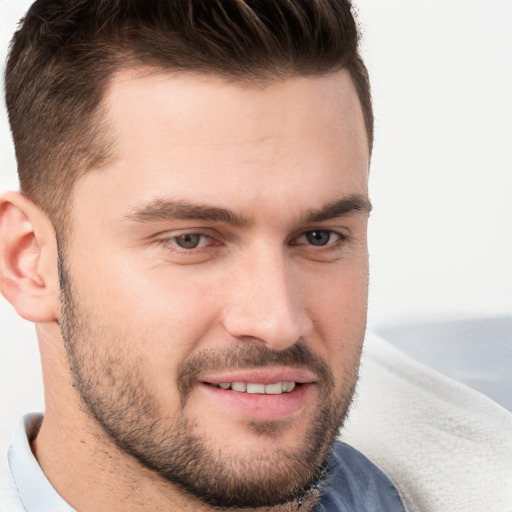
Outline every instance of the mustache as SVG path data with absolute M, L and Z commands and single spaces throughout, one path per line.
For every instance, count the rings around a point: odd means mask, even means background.
M 178 369 L 177 380 L 182 409 L 200 375 L 206 372 L 213 371 L 248 369 L 277 366 L 285 366 L 293 368 L 309 370 L 317 376 L 319 385 L 326 390 L 334 388 L 334 376 L 327 362 L 312 351 L 304 341 L 298 340 L 295 344 L 280 351 L 271 350 L 267 346 L 243 343 L 220 349 L 207 349 L 191 356 L 182 362 Z

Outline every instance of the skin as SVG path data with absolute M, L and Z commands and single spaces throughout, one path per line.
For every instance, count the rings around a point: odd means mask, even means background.
M 235 475 L 263 475 L 307 444 L 308 433 L 323 404 L 331 399 L 344 414 L 355 383 L 366 322 L 368 267 L 366 230 L 369 210 L 367 187 L 369 158 L 361 106 L 346 70 L 321 77 L 293 77 L 261 87 L 245 86 L 202 74 L 176 75 L 141 69 L 124 71 L 115 77 L 103 103 L 114 141 L 114 158 L 107 168 L 88 173 L 74 186 L 68 233 L 61 249 L 75 314 L 83 321 L 79 326 L 61 310 L 57 242 L 47 216 L 19 193 L 6 193 L 0 201 L 0 266 L 2 292 L 22 316 L 36 323 L 42 358 L 46 403 L 45 417 L 32 449 L 54 488 L 77 510 L 210 510 L 210 506 L 185 493 L 180 487 L 161 478 L 115 444 L 80 395 L 80 380 L 70 369 L 70 363 L 83 366 L 81 373 L 97 396 L 119 406 L 120 414 L 144 421 L 144 411 L 132 409 L 133 401 L 123 402 L 120 382 L 127 375 L 149 394 L 157 415 L 171 432 L 178 421 L 184 421 Z M 241 394 L 226 401 L 204 381 L 280 379 L 298 368 L 277 362 L 270 367 L 256 366 L 250 376 L 245 369 L 213 367 L 211 354 L 242 354 L 254 348 L 281 354 L 301 342 L 333 375 L 332 389 L 325 388 L 311 366 L 300 369 L 308 374 L 301 394 L 242 402 Z M 177 380 L 184 363 L 199 356 L 207 363 L 192 382 L 184 402 Z M 230 213 L 230 218 L 190 218 L 190 204 Z M 201 234 L 198 247 L 190 249 L 179 246 L 181 234 Z M 349 211 L 328 212 L 327 219 L 314 214 L 341 200 Z M 325 246 L 311 243 L 312 230 L 327 238 Z M 103 362 L 116 362 L 109 381 Z M 186 203 L 186 215 L 175 207 Z M 326 439 L 324 449 L 328 450 L 333 439 Z M 294 510 L 293 503 L 278 510 Z M 78 357 L 66 357 L 66 348 Z M 64 340 L 57 319 L 64 325 Z

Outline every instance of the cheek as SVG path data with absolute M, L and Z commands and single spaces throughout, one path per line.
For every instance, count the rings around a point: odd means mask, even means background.
M 112 268 L 95 265 L 92 259 L 77 270 L 72 277 L 73 283 L 80 283 L 79 294 L 83 308 L 89 313 L 91 323 L 100 326 L 102 342 L 112 344 L 112 350 L 125 352 L 123 357 L 140 360 L 151 368 L 150 375 L 165 382 L 174 374 L 180 362 L 195 350 L 217 317 L 216 308 L 217 303 L 214 291 L 198 280 L 194 283 L 169 269 L 145 269 L 127 262 L 118 257 L 116 267 Z
M 310 290 L 308 304 L 309 311 L 315 327 L 315 332 L 321 341 L 319 345 L 337 373 L 342 374 L 349 372 L 358 365 L 360 352 L 366 328 L 368 287 L 368 274 L 366 265 L 358 265 L 351 269 L 348 265 L 338 272 L 332 274 L 330 278 L 325 280 Z
M 335 331 L 343 332 L 357 329 L 361 322 L 365 322 L 366 317 L 368 293 L 368 267 L 365 259 L 361 258 L 359 261 L 349 262 L 340 262 L 336 268 L 330 269 L 323 275 L 318 273 L 314 279 L 310 279 L 306 293 L 304 297 L 313 318 L 318 319 L 319 323 L 324 324 Z

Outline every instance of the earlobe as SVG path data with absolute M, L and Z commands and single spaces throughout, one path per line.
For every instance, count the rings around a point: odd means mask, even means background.
M 46 214 L 19 192 L 8 192 L 0 197 L 0 291 L 14 307 L 20 316 L 32 322 L 39 323 L 51 321 L 57 318 L 59 293 L 56 243 L 54 229 Z

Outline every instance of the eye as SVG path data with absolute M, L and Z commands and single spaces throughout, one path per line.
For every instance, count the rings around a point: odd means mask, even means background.
M 211 242 L 211 238 L 207 235 L 199 233 L 185 233 L 168 239 L 168 243 L 169 243 L 182 249 L 188 249 L 188 250 L 200 248 L 208 246 Z
M 165 258 L 165 261 L 181 265 L 190 265 L 203 263 L 215 259 L 224 253 L 222 250 L 225 245 L 220 235 L 211 229 L 212 233 L 196 232 L 184 229 L 161 233 L 155 241 L 155 245 L 160 248 L 159 256 Z
M 307 240 L 311 245 L 322 246 L 327 245 L 331 239 L 332 232 L 324 230 L 320 230 L 316 231 L 310 231 L 305 234 Z
M 296 239 L 296 243 L 301 244 L 306 244 L 314 246 L 324 246 L 331 245 L 336 242 L 344 238 L 341 234 L 330 230 L 312 230 L 304 233 Z

